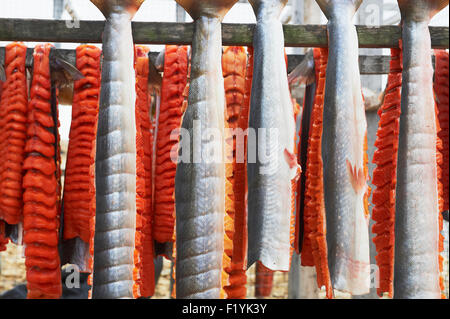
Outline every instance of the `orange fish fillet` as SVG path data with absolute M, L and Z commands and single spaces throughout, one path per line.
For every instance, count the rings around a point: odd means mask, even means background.
M 178 153 L 178 140 L 171 138 L 171 134 L 175 129 L 179 129 L 181 125 L 183 98 L 183 93 L 186 87 L 188 66 L 187 47 L 183 46 L 167 45 L 165 50 L 164 69 L 161 98 L 160 111 L 160 115 L 158 121 L 158 130 L 156 140 L 156 149 L 155 172 L 154 181 L 155 189 L 158 193 L 154 200 L 153 232 L 153 236 L 155 240 L 162 243 L 172 241 L 172 237 L 174 230 L 175 213 L 174 190 L 174 185 L 176 166 L 176 162 L 172 161 L 171 156 Z
M 136 46 L 135 50 L 136 54 L 136 62 L 135 66 L 136 74 L 136 143 L 137 150 L 136 165 L 137 170 L 136 189 L 136 212 L 135 267 L 133 275 L 135 283 L 133 289 L 134 297 L 149 297 L 153 295 L 155 287 L 154 276 L 154 259 L 152 232 L 152 162 L 151 158 L 152 154 L 153 141 L 150 106 L 150 99 L 148 85 L 149 61 L 148 56 L 149 48 L 142 46 Z
M 323 198 L 323 177 L 322 146 L 323 112 L 325 85 L 326 71 L 328 55 L 328 49 L 315 49 L 314 50 L 314 55 L 316 75 L 316 90 L 310 124 L 307 162 L 305 180 L 304 207 L 304 230 L 301 262 L 303 266 L 315 266 L 317 274 L 317 282 L 319 287 L 325 286 L 327 298 L 332 298 L 333 294 L 328 266 L 327 251 L 324 196 Z
M 25 152 L 27 112 L 27 105 L 28 95 L 25 66 L 26 54 L 26 47 L 23 43 L 15 42 L 6 46 L 5 51 L 5 69 L 6 81 L 2 84 L 0 83 L 2 87 L 0 101 L 0 149 L 3 159 L 0 163 L 0 220 L 2 219 L 9 224 L 17 224 L 22 221 L 23 199 L 22 178 L 23 180 L 23 165 Z M 55 150 L 53 146 L 51 148 L 50 153 Z
M 60 262 L 57 245 L 58 241 L 60 205 L 60 171 L 57 166 L 59 166 L 59 148 L 56 144 L 56 157 L 49 158 L 39 152 L 27 153 L 25 162 L 29 163 L 28 167 L 24 164 L 25 173 L 38 169 L 43 174 L 41 182 L 45 184 L 24 187 L 24 219 L 36 215 L 41 216 L 43 221 L 47 218 L 51 219 L 50 226 L 43 228 L 37 223 L 24 224 L 24 242 L 26 246 L 25 253 L 27 285 L 28 293 L 27 298 L 59 298 L 62 292 L 60 268 Z M 51 86 L 49 57 L 52 44 L 37 45 L 34 52 L 34 65 L 32 87 L 30 98 L 28 120 L 30 124 L 39 125 L 34 113 L 41 112 L 35 106 L 42 102 L 50 105 L 46 109 L 56 113 L 44 113 L 52 122 L 50 128 L 55 135 L 55 143 L 59 144 L 59 135 L 57 129 L 59 123 L 53 121 L 53 118 L 57 119 L 57 110 L 51 110 Z M 27 144 L 40 137 L 29 134 Z M 54 191 L 50 195 L 44 185 L 49 185 Z M 43 170 L 39 169 L 41 161 L 47 168 Z M 44 164 L 53 161 L 53 165 Z
M 235 229 L 235 214 L 237 202 L 235 197 L 237 189 L 235 180 L 236 158 L 236 150 L 237 144 L 235 136 L 227 136 L 226 139 L 227 154 L 230 158 L 226 166 L 225 209 L 226 211 L 224 223 L 225 227 L 222 281 L 222 285 L 223 289 L 226 293 L 228 299 L 234 299 L 239 297 L 230 286 L 232 282 L 241 281 L 236 276 L 237 274 L 232 275 L 231 259 L 233 255 Z M 243 47 L 226 47 L 222 57 L 222 68 L 223 72 L 226 102 L 225 119 L 225 128 L 232 130 L 238 128 L 238 122 L 244 102 L 245 84 L 245 73 L 247 61 L 247 56 Z
M 380 282 L 377 291 L 380 296 L 386 291 L 391 298 L 393 294 L 394 234 L 395 218 L 395 197 L 399 123 L 401 108 L 402 64 L 402 54 L 401 49 L 391 49 L 390 73 L 389 73 L 387 86 L 383 103 L 378 112 L 380 118 L 375 145 L 377 149 L 374 154 L 373 161 L 376 166 L 373 173 L 373 183 L 376 187 L 372 199 L 374 206 L 372 213 L 372 217 L 375 222 L 373 226 L 372 230 L 376 235 L 373 240 L 375 244 L 377 253 L 376 260 L 379 268 Z
M 439 250 L 441 253 L 444 249 L 444 238 L 442 234 L 443 224 L 443 215 L 440 213 L 449 209 L 449 53 L 444 50 L 435 50 L 435 67 L 434 86 L 436 106 L 437 128 L 437 159 L 438 181 L 439 205 L 439 227 L 440 231 L 439 238 Z M 439 254 L 439 265 L 441 274 L 440 279 L 440 283 L 441 291 L 445 291 L 443 275 L 443 257 Z M 442 298 L 446 299 L 445 293 L 442 293 Z

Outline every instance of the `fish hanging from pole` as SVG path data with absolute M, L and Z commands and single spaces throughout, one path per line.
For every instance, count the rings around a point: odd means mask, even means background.
M 222 285 L 221 281 L 224 229 L 225 191 L 224 120 L 225 97 L 221 63 L 222 51 L 222 42 L 221 23 L 225 15 L 238 0 L 176 0 L 190 14 L 194 21 L 194 34 L 192 42 L 192 54 L 188 105 L 182 121 L 182 127 L 188 134 L 181 132 L 179 158 L 176 172 L 175 187 L 176 211 L 176 298 L 219 298 Z M 183 152 L 189 155 L 187 159 L 183 158 Z
M 295 122 L 293 108 L 289 90 L 284 52 L 284 38 L 282 25 L 279 19 L 281 13 L 288 0 L 249 0 L 255 13 L 257 22 L 254 32 L 253 44 L 254 54 L 254 63 L 249 122 L 249 131 L 247 150 L 248 194 L 248 267 L 258 260 L 269 270 L 289 271 L 291 241 L 292 180 L 299 176 L 299 168 L 294 151 Z
M 333 288 L 356 295 L 368 294 L 370 286 L 370 270 L 368 221 L 366 194 L 368 190 L 368 176 L 365 167 L 365 145 L 367 130 L 364 102 L 362 96 L 358 58 L 358 40 L 356 30 L 352 20 L 363 0 L 316 0 L 328 20 L 327 28 L 328 34 L 328 61 L 326 73 L 323 113 L 323 123 L 322 146 L 324 203 L 326 215 L 326 234 L 328 254 L 328 264 Z
M 96 195 L 96 215 L 94 245 L 94 266 L 92 298 L 133 298 L 133 276 L 136 222 L 136 138 L 135 109 L 136 95 L 135 88 L 134 49 L 131 25 L 131 20 L 144 0 L 91 0 L 105 16 L 106 20 L 103 36 L 103 58 L 96 149 L 95 171 Z
M 439 264 L 440 236 L 438 197 L 438 183 L 436 153 L 436 140 L 437 134 L 433 88 L 433 71 L 431 59 L 431 39 L 428 25 L 432 17 L 448 5 L 449 0 L 420 0 L 414 1 L 398 0 L 402 18 L 403 67 L 402 78 L 402 94 L 398 148 L 395 226 L 394 299 L 426 298 L 432 299 L 441 297 Z

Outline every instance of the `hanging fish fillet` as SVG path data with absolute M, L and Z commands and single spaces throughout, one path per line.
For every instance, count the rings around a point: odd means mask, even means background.
M 155 273 L 152 228 L 152 151 L 153 137 L 151 131 L 152 126 L 151 123 L 149 85 L 149 60 L 148 56 L 149 48 L 144 46 L 136 46 L 136 61 L 135 65 L 136 75 L 136 106 L 135 110 L 136 124 L 136 147 L 137 151 L 136 178 L 136 227 L 135 242 L 134 297 L 148 297 L 154 295 L 155 283 Z
M 102 12 L 106 18 L 105 28 L 103 34 L 103 62 L 96 150 L 95 175 L 96 187 L 96 216 L 94 246 L 94 255 L 93 298 L 133 298 L 133 277 L 136 218 L 136 136 L 135 113 L 134 108 L 136 99 L 135 86 L 135 74 L 133 66 L 134 51 L 131 26 L 131 20 L 144 0 L 91 0 Z
M 5 52 L 5 80 L 3 84 L 0 83 L 2 90 L 0 100 L 0 151 L 2 154 L 2 160 L 0 163 L 0 219 L 9 224 L 17 224 L 23 222 L 23 188 L 22 184 L 23 174 L 24 150 L 26 141 L 27 123 L 27 107 L 28 95 L 25 65 L 27 48 L 23 43 L 17 42 L 6 45 Z
M 60 266 L 60 259 L 58 251 L 58 241 L 60 206 L 60 186 L 59 181 L 60 175 L 58 155 L 59 136 L 58 131 L 56 91 L 50 76 L 50 53 L 52 44 L 37 45 L 34 52 L 34 60 L 33 75 L 28 108 L 28 125 L 27 140 L 25 148 L 26 156 L 23 167 L 25 171 L 23 182 L 24 191 L 23 200 L 25 259 L 28 298 L 34 299 L 39 298 L 59 298 L 62 292 Z
M 257 23 L 254 32 L 254 71 L 251 98 L 251 111 L 249 121 L 249 128 L 254 131 L 257 140 L 249 140 L 247 157 L 248 181 L 248 266 L 252 265 L 255 261 L 260 260 L 264 266 L 272 270 L 288 271 L 290 258 L 291 186 L 291 182 L 297 175 L 298 165 L 295 157 L 293 137 L 295 133 L 295 125 L 292 104 L 290 97 L 283 49 L 284 41 L 282 26 L 279 16 L 287 1 L 283 0 L 251 0 L 250 2 L 256 15 Z
M 190 140 L 187 144 L 182 137 L 180 153 L 188 151 L 193 154 L 187 163 L 182 160 L 177 166 L 175 189 L 176 206 L 177 248 L 176 270 L 177 298 L 218 298 L 220 294 L 223 247 L 225 200 L 225 169 L 223 153 L 224 113 L 224 86 L 221 67 L 221 20 L 237 0 L 176 0 L 194 19 L 195 29 L 192 44 L 192 50 L 189 101 L 181 127 L 189 132 Z M 184 144 L 189 145 L 189 150 L 183 149 Z M 212 136 L 211 129 L 216 133 Z
M 333 292 L 328 265 L 326 233 L 326 215 L 325 208 L 323 174 L 324 174 L 323 167 L 322 137 L 323 131 L 324 95 L 326 91 L 325 85 L 327 68 L 328 53 L 328 49 L 314 49 L 314 56 L 316 75 L 316 90 L 314 100 L 314 105 L 312 109 L 307 153 L 304 201 L 304 225 L 302 253 L 301 258 L 302 266 L 315 266 L 317 277 L 317 283 L 319 288 L 325 286 L 327 298 L 333 298 Z
M 156 139 L 156 143 L 155 186 L 155 192 L 159 195 L 155 197 L 155 208 L 153 226 L 153 231 L 155 240 L 162 243 L 171 241 L 174 230 L 175 216 L 175 200 L 174 195 L 175 185 L 176 162 L 171 159 L 177 158 L 178 150 L 178 140 L 171 136 L 181 125 L 183 96 L 182 95 L 187 83 L 187 73 L 188 65 L 187 46 L 167 45 L 165 49 L 164 66 L 164 75 L 163 79 L 160 109 L 158 124 L 158 133 Z
M 442 192 L 439 197 L 442 198 L 443 203 L 440 212 L 449 210 L 449 53 L 444 50 L 435 50 L 436 63 L 435 67 L 434 86 L 436 105 L 437 103 L 439 129 L 438 136 L 442 145 L 439 152 L 442 154 L 442 158 L 440 166 L 440 171 L 441 175 L 440 180 L 442 184 Z
M 444 236 L 442 235 L 443 225 L 443 217 L 441 213 L 449 210 L 449 54 L 444 50 L 435 50 L 436 63 L 435 66 L 434 89 L 435 93 L 437 122 L 437 166 L 438 178 L 439 230 L 439 252 L 442 253 L 444 249 Z M 444 293 L 443 262 L 443 256 L 439 255 L 439 259 L 440 279 L 441 297 L 446 298 Z
M 395 299 L 414 298 L 439 298 L 441 294 L 439 283 L 439 222 L 436 155 L 436 124 L 432 77 L 433 73 L 431 61 L 431 42 L 428 24 L 431 18 L 448 4 L 449 0 L 422 0 L 414 1 L 398 0 L 402 18 L 403 68 L 402 79 L 402 94 L 398 151 L 396 198 L 395 233 L 394 295 Z
M 312 109 L 314 102 L 314 96 L 316 89 L 316 85 L 315 64 L 313 50 L 309 50 L 302 61 L 288 76 L 288 81 L 291 88 L 294 86 L 301 84 L 306 84 L 304 96 L 304 103 L 301 116 L 299 134 L 298 132 L 299 140 L 297 148 L 298 155 L 298 163 L 302 169 L 306 167 L 307 154 L 309 134 L 311 115 Z M 303 243 L 303 222 L 304 200 L 305 182 L 306 170 L 303 169 L 296 185 L 297 195 L 296 200 L 295 223 L 295 235 L 293 248 L 294 248 L 297 254 L 300 254 Z
M 328 19 L 328 44 L 329 50 L 324 100 L 323 122 L 328 124 L 323 128 L 322 143 L 323 176 L 329 270 L 333 288 L 357 295 L 368 293 L 370 284 L 370 273 L 368 219 L 366 215 L 365 198 L 368 187 L 364 166 L 364 146 L 367 128 L 364 105 L 362 97 L 358 59 L 358 41 L 356 29 L 352 22 L 353 17 L 362 2 L 361 0 L 316 0 Z
M 372 199 L 374 206 L 372 213 L 372 217 L 375 222 L 372 229 L 376 235 L 373 240 L 375 244 L 377 253 L 376 259 L 379 270 L 379 287 L 377 291 L 380 296 L 386 291 L 392 298 L 393 290 L 394 254 L 394 243 L 395 203 L 395 196 L 397 161 L 398 141 L 401 99 L 402 73 L 402 62 L 401 49 L 391 49 L 390 71 L 389 75 L 383 103 L 378 112 L 380 119 L 378 124 L 377 137 L 375 143 L 376 150 L 373 157 L 373 162 L 376 166 L 373 172 L 373 183 L 376 187 Z
M 255 296 L 257 299 L 270 297 L 272 292 L 274 273 L 275 272 L 265 267 L 259 260 L 256 264 L 255 273 Z
M 240 245 L 243 239 L 241 234 L 236 234 L 235 230 L 236 218 L 236 211 L 239 205 L 244 203 L 239 203 L 237 197 L 241 198 L 245 198 L 245 189 L 241 185 L 237 185 L 237 146 L 241 147 L 240 151 L 243 153 L 244 149 L 243 143 L 238 142 L 238 138 L 236 129 L 239 128 L 239 119 L 243 106 L 245 94 L 245 74 L 247 63 L 247 56 L 244 47 L 226 47 L 222 56 L 222 66 L 225 86 L 226 108 L 225 113 L 226 127 L 231 135 L 225 138 L 226 147 L 230 148 L 226 153 L 233 157 L 226 162 L 225 212 L 226 211 L 224 223 L 225 227 L 223 268 L 226 274 L 226 280 L 222 284 L 229 300 L 241 297 L 241 292 L 231 287 L 232 282 L 242 282 L 242 274 L 237 273 L 233 273 L 232 262 L 233 253 L 235 246 Z M 243 155 L 241 161 L 245 161 Z M 244 194 L 238 194 L 241 190 Z M 241 236 L 238 240 L 237 236 Z
M 101 74 L 100 68 L 101 50 L 94 45 L 79 45 L 76 50 L 76 66 L 85 77 L 74 83 L 74 95 L 72 105 L 72 117 L 65 174 L 63 199 L 64 223 L 63 236 L 64 240 L 72 240 L 72 243 L 64 243 L 66 250 L 65 254 L 69 254 L 67 262 L 73 264 L 77 264 L 81 271 L 92 272 L 93 262 L 89 244 L 94 235 L 95 215 L 95 185 L 93 171 L 95 160 L 95 140 L 98 114 Z
M 236 138 L 236 150 L 241 150 L 236 152 L 236 161 L 234 165 L 234 185 L 233 189 L 234 197 L 234 219 L 233 250 L 231 260 L 231 268 L 229 280 L 229 285 L 225 287 L 227 293 L 228 299 L 244 299 L 246 296 L 246 290 L 247 276 L 246 277 L 247 258 L 247 177 L 245 160 L 247 147 L 247 134 L 241 138 Z M 243 101 L 237 123 L 238 128 L 244 132 L 248 127 L 248 122 L 251 90 L 253 71 L 253 48 L 248 46 L 247 51 L 248 55 L 245 73 Z

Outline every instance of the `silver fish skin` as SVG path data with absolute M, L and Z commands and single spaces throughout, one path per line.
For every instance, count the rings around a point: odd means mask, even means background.
M 352 20 L 363 0 L 315 0 L 328 19 L 327 23 L 329 55 L 326 73 L 323 119 L 322 151 L 327 235 L 328 261 L 332 285 L 336 289 L 356 295 L 369 293 L 370 280 L 369 237 L 368 218 L 365 214 L 364 197 L 367 190 L 367 177 L 364 173 L 364 145 L 367 128 L 364 105 L 362 96 L 358 58 L 358 40 L 356 30 Z
M 136 152 L 135 103 L 136 95 L 135 91 L 134 52 L 131 25 L 131 19 L 144 0 L 91 0 L 102 12 L 106 18 L 105 28 L 103 34 L 103 59 L 96 148 L 95 173 L 96 195 L 96 215 L 94 245 L 94 264 L 92 297 L 101 299 L 132 298 L 135 237 L 136 195 Z
M 289 271 L 291 200 L 291 180 L 297 175 L 297 163 L 292 169 L 286 158 L 286 153 L 294 155 L 294 142 L 295 126 L 292 103 L 289 91 L 286 66 L 284 55 L 284 36 L 282 26 L 279 17 L 288 0 L 250 0 L 257 20 L 254 32 L 253 42 L 254 52 L 254 65 L 249 118 L 249 129 L 255 131 L 256 141 L 252 141 L 249 134 L 247 166 L 248 170 L 248 267 L 258 260 L 270 270 Z
M 189 132 L 190 139 L 187 144 L 182 138 L 180 142 L 180 153 L 190 151 L 190 161 L 178 163 L 176 172 L 175 185 L 176 215 L 176 297 L 188 299 L 220 298 L 223 250 L 225 199 L 225 166 L 223 154 L 224 136 L 224 113 L 225 97 L 221 63 L 222 49 L 221 20 L 230 9 L 238 0 L 176 0 L 189 13 L 194 20 L 195 29 L 192 44 L 192 55 L 188 104 L 181 127 Z M 220 133 L 220 137 L 208 136 L 205 132 L 212 129 Z M 204 156 L 211 150 L 218 157 L 209 159 Z
M 436 134 L 435 105 L 433 93 L 433 72 L 431 58 L 431 41 L 428 26 L 430 19 L 439 11 L 449 4 L 449 0 L 422 0 L 414 1 L 398 0 L 402 18 L 403 62 L 401 109 L 397 171 L 395 236 L 394 289 L 394 298 L 401 299 L 423 298 L 428 299 L 440 298 L 439 275 L 439 228 L 436 151 Z

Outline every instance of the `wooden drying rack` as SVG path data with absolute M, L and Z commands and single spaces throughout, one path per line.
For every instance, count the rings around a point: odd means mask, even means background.
M 61 20 L 14 19 L 0 18 L 0 41 L 62 42 L 69 43 L 102 43 L 101 37 L 105 21 L 79 21 L 79 28 L 73 27 L 75 24 L 69 21 Z M 133 38 L 136 44 L 167 44 L 190 45 L 194 29 L 194 23 L 144 22 L 132 22 Z M 286 47 L 327 47 L 327 36 L 326 25 L 284 25 L 283 28 Z M 397 47 L 401 36 L 401 26 L 356 26 L 360 48 L 392 48 Z M 231 24 L 223 23 L 222 28 L 223 45 L 250 46 L 252 42 L 254 24 Z M 385 74 L 389 72 L 390 56 L 370 55 L 360 57 L 360 68 L 361 74 Z M 449 49 L 449 27 L 430 27 L 432 48 L 439 49 Z M 303 55 L 288 55 L 289 72 L 303 59 Z M 60 53 L 70 62 L 75 62 L 75 55 L 74 50 L 61 50 Z M 154 52 L 149 54 L 153 62 L 158 52 Z M 4 56 L 3 48 L 0 48 L 0 63 Z M 27 61 L 31 61 L 31 52 L 29 49 Z

